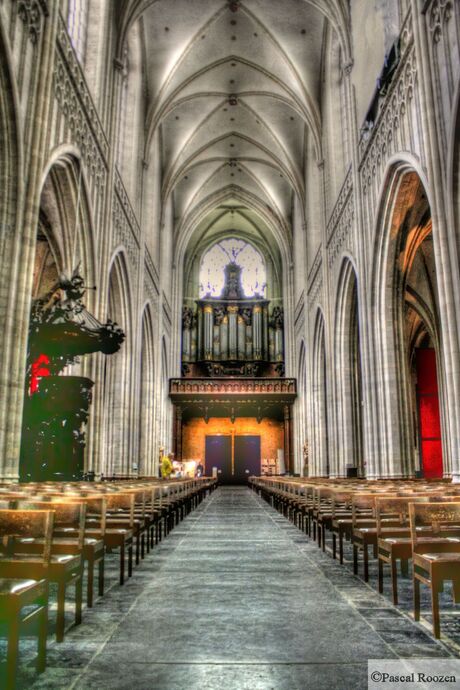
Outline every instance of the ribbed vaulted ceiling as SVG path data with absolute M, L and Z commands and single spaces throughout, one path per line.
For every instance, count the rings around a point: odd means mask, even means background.
M 172 196 L 176 233 L 192 222 L 195 240 L 202 242 L 208 233 L 220 233 L 226 224 L 246 234 L 249 225 L 264 236 L 270 233 L 270 219 L 289 238 L 294 198 L 298 200 L 300 210 L 305 207 L 305 164 L 306 136 L 310 137 L 316 157 L 321 158 L 320 144 L 321 130 L 320 104 L 322 51 L 326 21 L 330 20 L 340 37 L 341 0 L 244 0 L 240 2 L 223 0 L 127 0 L 125 31 L 136 19 L 141 19 L 144 38 L 148 108 L 146 125 L 147 151 L 151 151 L 151 141 L 157 131 L 160 135 L 163 203 Z M 254 224 L 254 213 L 260 220 Z

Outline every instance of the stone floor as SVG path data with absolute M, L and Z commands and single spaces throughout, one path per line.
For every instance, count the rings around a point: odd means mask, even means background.
M 351 573 L 349 562 L 342 567 L 246 487 L 223 487 L 214 493 L 135 569 L 133 577 L 121 588 L 116 583 L 116 560 L 109 560 L 108 569 L 111 585 L 106 595 L 90 610 L 85 610 L 83 624 L 69 631 L 64 643 L 57 645 L 50 636 L 47 671 L 36 677 L 32 664 L 22 664 L 20 687 L 35 690 L 214 690 L 329 690 L 367 689 L 367 658 L 458 657 L 455 645 L 436 642 L 423 626 L 414 624 L 406 614 L 392 607 L 388 596 L 381 596 Z M 403 599 L 408 595 L 404 584 Z

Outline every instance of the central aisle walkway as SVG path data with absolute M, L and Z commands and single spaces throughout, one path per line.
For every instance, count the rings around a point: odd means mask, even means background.
M 220 488 L 172 532 L 134 574 L 124 588 L 115 588 L 85 617 L 82 625 L 66 637 L 67 667 L 59 685 L 46 685 L 46 675 L 34 687 L 111 690 L 294 690 L 367 689 L 367 659 L 403 656 L 447 656 L 447 652 L 347 570 L 335 563 L 286 520 L 245 487 Z M 71 671 L 72 660 L 78 659 L 78 648 L 86 659 L 86 667 Z M 51 655 L 55 667 L 60 665 L 58 645 Z

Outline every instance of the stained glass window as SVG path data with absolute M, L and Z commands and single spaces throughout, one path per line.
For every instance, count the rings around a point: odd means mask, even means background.
M 251 244 L 239 239 L 231 238 L 220 241 L 209 249 L 204 255 L 201 262 L 199 278 L 200 286 L 200 297 L 210 296 L 219 297 L 222 293 L 224 285 L 224 267 L 233 262 L 242 268 L 242 284 L 245 297 L 251 297 L 256 295 L 265 296 L 266 282 L 266 272 L 264 260 L 260 253 Z

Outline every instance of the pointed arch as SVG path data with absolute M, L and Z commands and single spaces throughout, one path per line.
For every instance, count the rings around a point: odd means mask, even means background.
M 172 407 L 169 397 L 169 381 L 170 375 L 168 349 L 166 336 L 163 336 L 161 342 L 161 366 L 160 379 L 161 395 L 160 418 L 160 442 L 166 449 L 170 449 L 172 438 L 172 415 L 171 411 Z
M 151 306 L 149 302 L 144 308 L 141 321 L 140 381 L 140 414 L 139 437 L 139 474 L 145 476 L 154 474 L 154 465 L 156 457 L 155 436 L 155 361 L 154 340 L 155 328 Z
M 94 218 L 90 196 L 88 177 L 79 153 L 74 147 L 65 145 L 59 147 L 52 152 L 44 168 L 40 206 L 40 226 L 52 248 L 58 268 L 58 272 L 69 276 L 79 263 L 80 271 L 89 287 L 98 283 L 96 260 Z M 87 305 L 91 308 L 95 295 L 88 291 L 85 298 Z
M 134 425 L 130 424 L 132 403 L 134 399 L 133 390 L 132 361 L 133 347 L 132 298 L 127 259 L 123 250 L 119 249 L 114 255 L 110 263 L 108 284 L 107 317 L 118 324 L 125 331 L 126 339 L 118 352 L 104 359 L 104 416 L 104 429 L 105 445 L 104 464 L 101 470 L 106 476 L 123 475 L 130 473 L 133 456 L 133 441 Z
M 423 455 L 423 438 L 422 419 L 418 401 L 417 386 L 421 373 L 417 365 L 419 348 L 429 348 L 435 352 L 439 387 L 443 436 L 439 451 L 448 447 L 445 428 L 447 410 L 443 396 L 442 335 L 439 322 L 438 273 L 434 248 L 429 187 L 417 167 L 411 161 L 394 161 L 388 171 L 377 222 L 372 275 L 371 309 L 376 318 L 372 335 L 374 342 L 373 350 L 377 375 L 376 394 L 379 418 L 387 419 L 387 423 L 376 430 L 379 435 L 378 443 L 380 450 L 379 467 L 373 469 L 381 476 L 411 476 L 417 471 L 427 469 Z
M 326 354 L 325 322 L 323 312 L 318 308 L 315 321 L 312 352 L 312 434 L 311 465 L 310 476 L 329 476 L 328 429 L 327 406 Z
M 334 472 L 335 476 L 346 476 L 349 468 L 355 469 L 361 477 L 365 474 L 363 450 L 362 393 L 362 383 L 358 297 L 358 282 L 356 269 L 350 257 L 345 257 L 342 262 L 337 289 L 335 313 L 334 351 L 335 379 L 337 446 L 338 451 Z
M 297 408 L 297 421 L 298 425 L 297 444 L 297 455 L 300 459 L 300 474 L 304 475 L 306 470 L 304 463 L 304 458 L 303 453 L 305 446 L 309 440 L 307 436 L 307 411 L 306 407 L 307 403 L 307 363 L 306 359 L 307 355 L 305 341 L 303 338 L 300 343 L 299 352 L 297 372 L 297 378 L 298 400 L 296 404 Z

